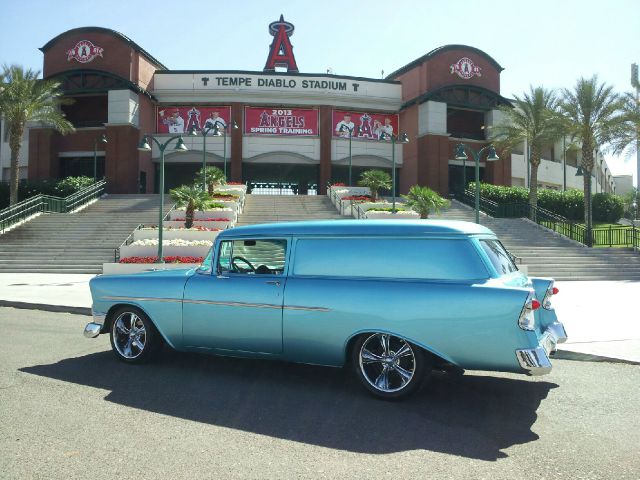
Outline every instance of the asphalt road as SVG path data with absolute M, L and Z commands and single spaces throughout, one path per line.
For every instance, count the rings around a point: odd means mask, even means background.
M 107 336 L 87 341 L 81 333 L 88 316 L 0 308 L 0 479 L 126 479 L 289 478 L 462 479 L 640 479 L 640 365 L 558 360 L 551 375 L 540 378 L 482 372 L 468 373 L 460 377 L 438 376 L 412 399 L 396 404 L 370 398 L 347 372 L 337 369 L 182 354 L 167 352 L 154 364 L 133 367 L 117 361 L 111 352 Z

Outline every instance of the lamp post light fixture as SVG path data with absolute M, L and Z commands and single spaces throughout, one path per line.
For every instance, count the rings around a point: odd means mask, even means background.
M 339 130 L 340 133 L 349 132 L 348 141 L 349 139 L 349 164 L 348 185 L 352 187 L 352 140 L 354 128 L 356 131 L 356 135 L 359 135 L 361 132 L 361 128 L 359 125 L 353 128 L 349 128 L 343 124 Z
M 392 146 L 392 213 L 396 213 L 396 172 L 395 149 L 395 145 L 399 143 L 400 144 L 404 144 L 409 143 L 409 138 L 406 133 L 395 135 L 384 132 L 380 134 L 379 141 L 390 141 Z
M 178 139 L 173 152 L 186 152 L 188 149 L 183 140 L 182 135 L 172 136 L 163 143 L 159 141 L 154 137 L 150 135 L 145 135 L 140 142 L 138 149 L 139 151 L 148 152 L 152 150 L 149 140 L 155 143 L 158 147 L 160 151 L 159 182 L 159 192 L 160 194 L 158 232 L 158 256 L 157 263 L 164 263 L 163 256 L 163 223 L 164 215 L 163 211 L 164 203 L 164 177 L 165 155 L 165 150 L 172 141 Z
M 460 142 L 456 147 L 455 155 L 455 159 L 464 161 L 468 158 L 465 150 L 470 151 L 475 162 L 475 222 L 479 224 L 480 222 L 479 214 L 480 210 L 480 181 L 479 177 L 480 167 L 480 158 L 483 153 L 487 152 L 486 162 L 498 161 L 499 159 L 494 146 L 491 144 L 482 148 L 478 151 L 476 151 L 470 147 Z
M 102 135 L 96 138 L 94 142 L 93 169 L 94 175 L 94 184 L 97 180 L 97 147 L 98 143 L 102 143 L 104 144 L 108 143 L 107 139 L 105 134 L 102 134 Z

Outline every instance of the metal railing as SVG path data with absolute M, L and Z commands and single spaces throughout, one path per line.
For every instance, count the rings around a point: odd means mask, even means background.
M 121 247 L 129 245 L 134 241 L 135 232 L 142 229 L 148 225 L 142 224 L 138 224 L 131 233 L 118 247 L 114 249 L 114 263 L 119 263 L 120 259 L 120 251 Z M 173 204 L 166 213 L 163 218 L 163 222 L 167 220 L 170 216 L 171 211 L 175 210 L 176 204 Z M 154 227 L 156 225 L 150 225 L 150 227 Z M 162 226 L 157 227 L 162 229 Z
M 17 203 L 0 211 L 0 233 L 4 233 L 5 230 L 14 225 L 27 220 L 35 215 L 39 213 L 66 213 L 71 212 L 100 197 L 104 192 L 106 181 L 101 180 L 67 197 L 58 197 L 40 194 Z
M 590 240 L 584 224 L 576 222 L 538 206 L 534 208 L 527 203 L 520 202 L 512 203 L 499 203 L 480 197 L 480 210 L 489 215 L 496 218 L 528 218 L 540 225 L 582 244 L 595 247 L 631 247 L 636 251 L 640 251 L 640 228 L 633 226 L 613 226 L 592 228 Z M 467 189 L 459 200 L 470 206 L 475 206 L 475 194 Z

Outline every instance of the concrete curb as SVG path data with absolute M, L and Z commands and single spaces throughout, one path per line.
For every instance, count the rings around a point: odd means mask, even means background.
M 34 303 L 9 301 L 5 300 L 0 300 L 0 307 L 7 307 L 19 309 L 39 310 L 60 313 L 67 313 L 91 316 L 91 308 L 86 307 L 82 307 L 58 305 L 51 305 Z
M 590 362 L 598 362 L 617 363 L 633 365 L 640 365 L 640 362 L 597 355 L 578 352 L 567 350 L 562 350 L 559 348 L 551 357 L 552 362 L 555 359 L 566 360 Z

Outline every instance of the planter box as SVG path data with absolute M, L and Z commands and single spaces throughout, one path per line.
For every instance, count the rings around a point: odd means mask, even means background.
M 163 238 L 166 240 L 176 239 L 193 240 L 209 240 L 214 241 L 219 232 L 215 231 L 182 230 L 165 230 L 163 232 Z M 134 231 L 134 240 L 149 239 L 158 239 L 158 229 L 139 229 Z
M 349 196 L 366 195 L 370 195 L 370 189 L 367 187 L 352 186 L 348 187 L 342 186 L 340 187 L 331 187 L 328 191 L 328 195 L 333 204 L 338 208 L 337 202 L 334 198 L 333 192 L 337 195 L 338 199 L 341 197 Z
M 222 230 L 233 227 L 233 222 L 229 220 L 217 222 L 209 221 L 202 221 L 194 220 L 193 225 L 196 226 L 201 226 L 211 228 L 217 228 Z M 170 221 L 164 221 L 163 224 L 166 227 L 184 227 L 184 221 Z M 213 218 L 218 218 L 217 216 Z
M 367 211 L 365 217 L 367 219 L 400 219 L 413 220 L 421 218 L 416 212 L 410 211 L 404 211 L 393 213 L 389 212 L 375 211 Z
M 103 263 L 103 275 L 135 274 L 147 271 L 164 270 L 186 269 L 199 267 L 199 264 L 190 264 L 184 263 L 180 264 L 176 263 L 156 264 L 132 264 L 110 263 Z
M 206 257 L 211 247 L 205 246 L 175 246 L 165 245 L 163 248 L 163 256 L 199 256 Z M 120 258 L 125 258 L 143 256 L 153 256 L 157 255 L 158 247 L 157 245 L 126 245 L 121 247 L 120 248 Z
M 202 211 L 196 211 L 194 215 L 195 220 L 199 219 L 208 218 L 224 218 L 229 220 L 235 222 L 237 218 L 236 212 L 234 210 L 227 208 L 224 209 Z M 169 220 L 174 220 L 177 218 L 185 218 L 185 210 L 171 210 Z

